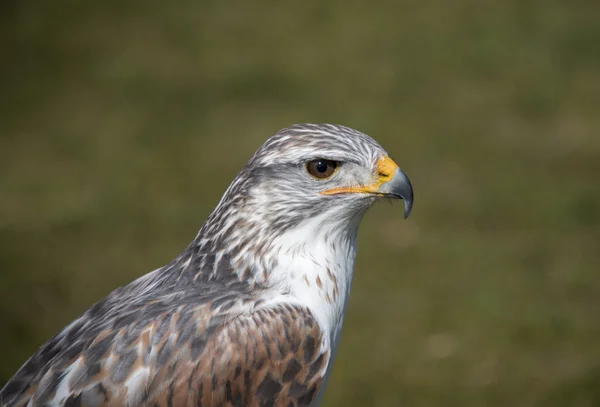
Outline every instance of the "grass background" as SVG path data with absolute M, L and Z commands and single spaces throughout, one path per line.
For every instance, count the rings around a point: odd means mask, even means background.
M 379 140 L 414 181 L 416 200 L 412 218 L 403 222 L 400 206 L 380 205 L 369 213 L 362 226 L 356 276 L 340 352 L 325 400 L 325 406 L 599 406 L 600 398 L 600 3 L 591 1 L 443 0 L 350 2 L 309 0 L 302 2 L 137 1 L 5 0 L 0 5 L 0 232 L 0 384 L 6 381 L 37 346 L 114 288 L 164 264 L 180 252 L 193 237 L 233 177 L 262 142 L 281 127 L 300 122 L 334 122 L 357 128 Z

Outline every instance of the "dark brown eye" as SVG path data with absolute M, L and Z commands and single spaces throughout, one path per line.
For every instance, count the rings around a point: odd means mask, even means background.
M 330 160 L 322 159 L 318 159 L 309 162 L 305 165 L 309 174 L 318 179 L 325 179 L 331 176 L 335 171 L 338 166 L 337 162 Z

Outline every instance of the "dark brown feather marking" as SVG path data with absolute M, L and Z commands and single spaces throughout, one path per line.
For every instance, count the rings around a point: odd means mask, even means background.
M 322 362 L 329 359 L 329 353 L 319 350 L 323 337 L 315 321 L 306 309 L 284 305 L 269 309 L 258 310 L 252 317 L 240 317 L 230 322 L 228 327 L 220 330 L 208 340 L 199 362 L 201 366 L 210 365 L 211 372 L 198 370 L 194 378 L 187 378 L 196 382 L 196 387 L 204 390 L 195 402 L 205 406 L 260 406 L 264 405 L 283 406 L 307 406 L 314 398 L 323 378 L 327 366 Z M 286 342 L 286 332 L 289 337 L 299 343 L 294 347 Z M 240 346 L 240 338 L 244 338 L 243 342 L 244 346 Z M 287 346 L 279 346 L 280 341 Z M 211 374 L 215 369 L 219 374 Z
M 114 327 L 111 333 L 105 328 L 99 329 L 96 338 L 89 338 L 76 360 L 71 352 L 64 352 L 70 361 L 58 359 L 51 364 L 52 369 L 32 381 L 31 388 L 18 380 L 3 389 L 3 394 L 16 394 L 21 391 L 22 396 L 14 398 L 7 406 L 23 406 L 35 395 L 35 404 L 43 405 L 52 400 L 64 377 L 69 377 L 69 391 L 60 405 L 98 407 L 126 405 L 134 406 L 183 407 L 194 405 L 209 407 L 224 406 L 307 406 L 314 397 L 323 380 L 329 353 L 319 348 L 324 338 L 316 322 L 308 310 L 287 304 L 256 311 L 251 315 L 227 319 L 224 315 L 211 317 L 210 322 L 194 323 L 207 320 L 209 303 L 206 307 L 178 308 L 171 313 L 158 309 L 160 313 L 154 320 L 144 319 L 145 326 Z M 180 337 L 173 336 L 172 328 L 184 319 L 190 322 L 180 328 L 187 333 L 180 346 L 174 346 Z M 138 384 L 138 388 L 128 388 L 133 377 L 143 381 Z M 71 362 L 76 364 L 70 376 L 63 375 Z M 143 371 L 152 372 L 144 376 Z

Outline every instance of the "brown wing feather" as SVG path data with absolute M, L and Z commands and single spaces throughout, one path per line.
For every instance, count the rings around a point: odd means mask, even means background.
M 322 382 L 330 354 L 322 348 L 323 336 L 315 320 L 307 309 L 285 304 L 259 309 L 249 314 L 234 315 L 214 313 L 213 304 L 180 306 L 171 312 L 165 311 L 153 317 L 102 330 L 84 344 L 69 348 L 56 350 L 57 356 L 35 375 L 30 372 L 21 373 L 24 380 L 19 380 L 19 375 L 0 392 L 0 402 L 3 406 L 45 405 L 62 406 L 170 406 L 174 407 L 195 406 L 306 406 L 315 396 Z M 25 366 L 35 362 L 35 356 Z
M 169 406 L 180 407 L 193 405 L 212 406 L 307 406 L 315 397 L 322 383 L 329 360 L 329 351 L 322 346 L 324 337 L 315 320 L 307 309 L 286 304 L 271 308 L 262 309 L 249 316 L 234 320 L 209 339 L 199 360 L 188 362 L 184 359 L 184 366 L 180 366 L 172 380 L 173 386 L 169 392 L 164 392 L 155 400 L 159 406 Z

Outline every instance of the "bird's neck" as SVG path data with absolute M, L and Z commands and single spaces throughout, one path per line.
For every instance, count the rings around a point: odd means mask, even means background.
M 269 275 L 273 286 L 281 292 L 309 307 L 319 321 L 322 327 L 327 329 L 332 336 L 341 328 L 353 277 L 354 265 L 357 248 L 357 240 L 358 226 L 363 215 L 339 224 L 327 222 L 329 218 L 325 215 L 303 223 L 296 228 L 284 234 L 273 242 L 271 256 L 276 259 L 276 266 Z
M 218 221 L 221 227 L 212 227 L 210 223 L 205 224 L 192 247 L 197 256 L 203 256 L 197 263 L 202 274 L 209 273 L 215 278 L 219 278 L 221 265 L 227 266 L 226 276 L 235 274 L 240 281 L 245 281 L 250 285 L 264 288 L 271 292 L 280 293 L 293 297 L 302 303 L 310 307 L 322 324 L 333 330 L 342 320 L 351 286 L 356 250 L 358 227 L 364 213 L 362 211 L 348 216 L 333 216 L 329 212 L 303 221 L 290 228 L 273 233 L 267 222 L 255 222 L 251 215 L 244 216 L 242 224 L 234 215 L 231 220 L 222 218 Z

